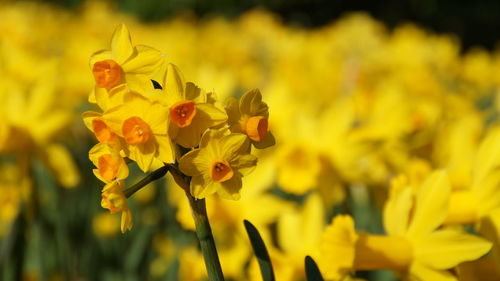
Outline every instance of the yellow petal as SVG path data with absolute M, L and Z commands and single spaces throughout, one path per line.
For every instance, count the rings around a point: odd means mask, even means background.
M 193 101 L 197 99 L 200 95 L 202 90 L 192 82 L 187 82 L 185 86 L 185 93 L 184 98 L 187 100 L 191 100 Z M 205 102 L 204 100 L 203 102 Z
M 141 74 L 137 74 L 125 73 L 125 76 L 126 84 L 131 90 L 136 92 L 141 93 L 145 96 L 149 96 L 150 93 L 154 92 L 154 88 L 149 76 Z
M 482 218 L 480 223 L 479 232 L 481 236 L 493 242 L 492 256 L 498 269 L 500 266 L 500 209 L 497 209 L 493 211 L 489 215 Z
M 219 129 L 213 129 L 205 131 L 205 132 L 202 136 L 201 140 L 200 141 L 200 148 L 205 147 L 206 147 L 210 140 L 215 139 L 222 138 L 223 136 L 227 136 L 231 134 L 231 132 L 226 128 L 223 128 Z
M 112 37 L 111 44 L 111 50 L 113 58 L 120 65 L 124 63 L 133 53 L 133 48 L 131 42 L 130 34 L 127 28 L 124 24 L 120 24 L 115 30 Z
M 278 245 L 287 253 L 291 253 L 295 250 L 299 250 L 302 248 L 301 225 L 300 217 L 298 214 L 298 209 L 293 212 L 288 212 L 281 214 L 277 222 Z
M 339 280 L 353 270 L 355 255 L 355 244 L 359 237 L 354 228 L 354 220 L 348 215 L 339 215 L 334 217 L 331 224 L 327 227 L 322 235 L 322 240 L 320 248 L 321 254 L 318 263 L 322 272 L 329 279 Z
M 240 176 L 234 175 L 232 178 L 226 181 L 219 183 L 221 187 L 217 191 L 217 193 L 221 198 L 231 200 L 238 200 L 241 198 L 240 191 L 242 187 L 242 180 Z
M 146 141 L 148 142 L 136 145 L 129 145 L 130 156 L 129 157 L 136 162 L 139 168 L 144 172 L 148 172 L 150 169 L 156 150 L 156 145 L 154 141 Z
M 457 281 L 457 279 L 454 275 L 447 271 L 441 270 L 437 270 L 417 262 L 416 262 L 411 265 L 408 275 L 410 275 L 408 279 L 412 281 L 428 281 L 426 280 L 433 281 Z
M 408 230 L 409 237 L 417 238 L 425 235 L 433 231 L 443 223 L 447 215 L 448 207 L 448 203 L 451 191 L 449 180 L 447 174 L 443 171 L 437 171 L 429 175 L 417 191 L 414 214 Z
M 230 162 L 230 166 L 234 169 L 236 169 L 241 175 L 245 176 L 251 173 L 255 168 L 257 164 L 258 158 L 255 156 L 250 154 L 246 154 L 244 155 L 240 155 L 235 158 Z
M 153 48 L 147 46 L 139 45 L 135 47 L 133 56 L 126 61 L 122 66 L 123 71 L 127 73 L 140 74 L 151 76 L 154 72 L 158 70 L 164 62 L 164 58 L 161 53 L 161 52 Z
M 219 108 L 214 105 L 206 103 L 200 103 L 196 104 L 197 110 L 196 121 L 201 123 L 200 125 L 206 128 L 213 127 L 221 124 L 227 121 L 227 115 L 225 111 Z
M 175 142 L 185 148 L 191 148 L 199 145 L 200 139 L 201 139 L 201 135 L 206 128 L 205 129 L 201 128 L 198 124 L 194 123 L 191 124 L 191 125 L 183 128 L 178 128 L 174 123 L 169 126 L 176 127 L 179 129 L 176 129 L 177 133 L 174 139 Z
M 126 208 L 128 209 L 122 211 L 121 216 L 121 232 L 123 233 L 128 230 L 132 230 L 131 229 L 133 225 L 132 216 L 130 209 Z
M 172 105 L 177 101 L 184 99 L 184 91 L 185 83 L 182 74 L 176 65 L 172 64 L 168 64 L 167 70 L 165 76 L 163 84 L 164 86 L 164 90 L 166 94 L 167 104 Z
M 311 249 L 317 247 L 317 243 L 319 242 L 323 228 L 325 223 L 324 212 L 324 208 L 323 203 L 318 193 L 312 193 L 307 199 L 304 205 L 303 210 L 301 213 L 302 221 L 301 226 L 302 234 L 302 242 L 304 249 Z
M 276 141 L 274 136 L 271 131 L 268 131 L 264 139 L 260 142 L 252 142 L 252 143 L 255 147 L 256 148 L 260 149 L 264 149 L 269 147 L 275 145 Z
M 463 262 L 475 260 L 484 255 L 491 249 L 492 244 L 486 240 L 475 236 L 463 233 L 454 229 L 437 230 L 426 237 L 421 239 L 414 245 L 415 255 L 415 259 L 421 263 L 436 269 L 449 269 Z
M 226 100 L 225 104 L 225 108 L 228 116 L 228 121 L 229 125 L 238 124 L 241 117 L 241 113 L 240 115 L 238 100 L 233 97 L 231 97 Z
M 219 153 L 221 153 L 222 158 L 230 160 L 236 157 L 241 154 L 247 154 L 249 149 L 249 141 L 246 135 L 240 134 L 231 134 L 224 137 L 220 140 L 220 149 Z
M 218 186 L 219 188 L 220 184 L 212 181 L 208 176 L 208 178 L 203 175 L 200 175 L 192 177 L 190 185 L 190 191 L 191 195 L 198 199 L 201 199 L 216 192 Z
M 473 177 L 474 179 L 473 188 L 480 189 L 481 187 L 478 183 L 486 177 L 488 173 L 497 168 L 500 164 L 500 129 L 495 129 L 490 131 L 483 141 L 482 141 L 478 150 L 474 164 Z
M 408 226 L 410 215 L 413 205 L 413 193 L 412 189 L 409 185 L 408 187 L 403 189 L 389 197 L 385 204 L 383 214 L 383 220 L 385 229 L 387 233 L 391 235 L 402 236 L 406 233 Z
M 212 163 L 213 159 L 208 158 L 206 152 L 200 149 L 196 149 L 189 152 L 182 156 L 179 160 L 179 169 L 185 174 L 189 176 L 195 176 L 203 174 L 208 175 L 211 163 Z
M 262 96 L 259 89 L 252 89 L 243 95 L 240 100 L 239 108 L 242 115 L 254 116 L 258 115 L 268 118 L 268 106 L 262 102 Z
M 93 127 L 92 122 L 95 118 L 101 117 L 101 113 L 91 111 L 87 111 L 82 114 L 82 117 L 85 125 L 89 130 L 93 131 Z
M 173 144 L 168 135 L 163 136 L 159 135 L 155 136 L 156 141 L 158 144 L 158 155 L 157 157 L 161 162 L 166 163 L 174 163 L 176 158 L 176 152 Z

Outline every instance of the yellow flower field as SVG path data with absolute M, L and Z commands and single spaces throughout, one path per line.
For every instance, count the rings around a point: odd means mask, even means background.
M 335 280 L 487 281 L 500 279 L 500 52 L 477 47 L 463 51 L 457 36 L 433 33 L 410 23 L 391 29 L 363 12 L 350 13 L 322 27 L 308 29 L 283 23 L 278 16 L 261 9 L 250 10 L 233 20 L 218 16 L 198 18 L 187 11 L 160 22 L 146 23 L 117 10 L 111 2 L 89 1 L 74 11 L 31 1 L 7 2 L 0 4 L 0 173 L 0 280 L 183 280 Z

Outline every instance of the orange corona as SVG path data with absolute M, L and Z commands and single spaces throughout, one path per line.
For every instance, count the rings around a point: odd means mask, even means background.
M 268 129 L 268 121 L 265 117 L 261 116 L 253 116 L 248 119 L 246 123 L 245 128 L 246 133 L 250 139 L 257 142 L 261 142 L 266 136 Z
M 112 60 L 104 60 L 95 63 L 92 70 L 96 83 L 100 88 L 104 88 L 109 89 L 119 84 L 122 80 L 122 70 L 119 64 Z
M 134 116 L 129 118 L 125 120 L 122 126 L 122 132 L 127 143 L 132 144 L 139 144 L 147 142 L 151 136 L 152 132 L 148 124 L 139 117 Z
M 186 127 L 190 125 L 197 112 L 195 102 L 191 101 L 182 101 L 177 103 L 170 108 L 170 117 L 173 123 L 174 123 L 179 127 Z
M 211 168 L 211 172 L 210 174 L 212 179 L 216 182 L 223 182 L 228 180 L 232 178 L 233 176 L 233 171 L 228 162 L 224 160 L 220 161 L 216 161 L 212 163 Z

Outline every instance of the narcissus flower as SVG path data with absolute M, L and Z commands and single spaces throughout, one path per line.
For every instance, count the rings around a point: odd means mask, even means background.
M 204 198 L 210 194 L 217 193 L 223 198 L 236 200 L 240 198 L 240 192 L 242 185 L 242 177 L 248 174 L 255 168 L 257 161 L 257 157 L 247 153 L 249 144 L 245 135 L 241 134 L 231 134 L 226 130 L 210 130 L 205 133 L 200 142 L 200 148 L 190 151 L 179 159 L 179 168 L 185 174 L 192 177 L 190 185 L 190 191 L 193 196 L 197 198 Z
M 123 99 L 124 103 L 108 110 L 103 115 L 103 119 L 110 129 L 116 134 L 122 138 L 124 155 L 137 162 L 137 164 L 142 171 L 149 171 L 154 159 L 158 160 L 165 163 L 170 163 L 174 162 L 175 157 L 173 148 L 168 133 L 168 108 L 157 102 L 151 102 L 139 94 L 134 92 L 129 92 L 125 94 Z
M 125 25 L 121 24 L 116 29 L 112 37 L 110 50 L 105 50 L 94 53 L 90 59 L 90 64 L 97 88 L 110 89 L 120 84 L 125 83 L 133 90 L 142 92 L 153 90 L 153 86 L 150 80 L 152 75 L 157 71 L 163 63 L 163 56 L 160 52 L 150 47 L 140 45 L 136 46 L 132 45 L 129 31 Z M 92 93 L 89 98 L 89 102 L 95 102 L 95 93 Z
M 417 194 L 413 198 L 413 189 L 409 186 L 399 186 L 392 192 L 384 210 L 384 223 L 388 235 L 373 235 L 356 233 L 351 216 L 338 216 L 334 218 L 331 225 L 325 230 L 323 242 L 321 263 L 326 277 L 337 280 L 352 270 L 362 270 L 390 269 L 396 271 L 411 280 L 458 280 L 448 270 L 463 262 L 474 260 L 486 254 L 492 246 L 490 242 L 454 228 L 439 229 L 446 217 L 448 209 L 448 200 L 451 189 L 448 178 L 444 172 L 437 171 L 431 174 L 418 189 Z
M 204 131 L 210 128 L 221 125 L 227 120 L 227 116 L 224 110 L 209 100 L 209 95 L 199 88 L 194 84 L 190 82 L 185 83 L 181 73 L 175 65 L 169 63 L 164 80 L 164 89 L 161 99 L 169 108 L 170 123 L 169 134 L 176 143 L 184 147 L 188 148 L 197 146 Z
M 120 180 L 116 180 L 107 184 L 103 189 L 101 195 L 102 196 L 101 205 L 102 207 L 108 209 L 112 213 L 122 212 L 121 217 L 121 232 L 123 233 L 127 230 L 131 229 L 133 224 L 131 211 L 128 207 L 127 199 L 122 191 L 124 187 L 124 182 Z
M 99 143 L 92 148 L 89 152 L 89 158 L 97 168 L 93 170 L 95 176 L 106 183 L 112 181 L 116 179 L 120 179 L 122 180 L 127 178 L 129 174 L 128 167 L 124 160 L 120 155 L 119 150 L 115 147 L 107 144 Z
M 265 148 L 274 145 L 275 141 L 274 137 L 268 130 L 268 121 L 269 115 L 267 103 L 262 102 L 262 95 L 258 89 L 254 89 L 247 92 L 240 98 L 239 102 L 233 98 L 228 99 L 226 109 L 229 118 L 228 121 L 231 131 L 233 132 L 246 134 L 256 148 Z

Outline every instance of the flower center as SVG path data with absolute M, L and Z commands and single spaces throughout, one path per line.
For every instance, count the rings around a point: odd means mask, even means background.
M 99 88 L 105 88 L 109 89 L 117 85 L 121 82 L 122 78 L 122 70 L 119 64 L 112 60 L 105 60 L 94 63 L 92 71 L 96 82 Z
M 268 119 L 262 116 L 253 116 L 248 119 L 246 123 L 245 128 L 246 133 L 250 139 L 257 142 L 261 142 L 265 137 L 267 133 L 268 129 Z
M 398 271 L 404 271 L 408 269 L 413 259 L 413 251 L 411 243 L 404 237 L 393 236 L 371 235 L 360 234 L 355 246 L 356 254 L 355 253 L 354 268 L 357 270 L 369 270 L 388 269 Z
M 470 191 L 466 190 L 462 190 L 460 191 L 455 191 L 451 194 L 450 199 L 447 218 L 445 220 L 444 224 L 448 225 L 453 224 L 465 224 L 472 223 L 476 222 L 479 218 L 478 209 L 479 203 L 477 198 L 475 194 Z
M 105 143 L 114 141 L 117 137 L 115 133 L 114 134 L 102 119 L 95 119 L 92 121 L 92 125 L 93 131 L 96 137 L 100 143 Z
M 228 180 L 232 178 L 234 173 L 228 162 L 224 160 L 220 161 L 216 161 L 212 163 L 211 170 L 211 178 L 216 182 L 223 182 Z
M 139 144 L 147 142 L 150 137 L 152 133 L 150 128 L 148 124 L 138 117 L 134 116 L 129 118 L 125 120 L 122 126 L 122 132 L 127 143 L 132 144 Z
M 101 177 L 107 181 L 112 181 L 117 176 L 120 165 L 120 163 L 116 160 L 115 160 L 111 154 L 105 154 L 101 156 L 100 156 L 98 160 L 98 170 Z
M 193 119 L 197 112 L 195 102 L 191 101 L 182 101 L 177 103 L 170 108 L 170 119 L 179 127 L 185 127 L 190 125 Z

